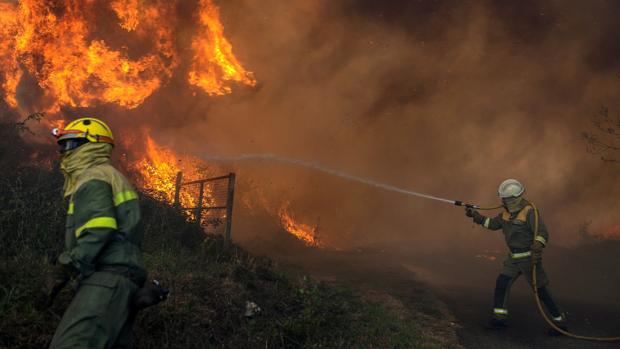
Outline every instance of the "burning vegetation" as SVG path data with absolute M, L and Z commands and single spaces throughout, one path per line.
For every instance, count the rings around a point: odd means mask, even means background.
M 282 227 L 291 234 L 303 242 L 305 245 L 313 247 L 323 247 L 318 235 L 318 226 L 313 227 L 309 225 L 295 221 L 290 213 L 289 208 L 290 204 L 286 204 L 281 208 L 280 213 L 280 218 Z
M 0 55 L 2 86 L 5 100 L 13 107 L 18 108 L 19 85 L 25 73 L 35 78 L 43 96 L 39 107 L 50 113 L 59 112 L 61 107 L 90 107 L 106 103 L 128 108 L 136 108 L 171 78 L 181 61 L 177 46 L 175 29 L 176 25 L 175 2 L 161 0 L 150 2 L 131 0 L 114 0 L 105 8 L 106 2 L 67 0 L 53 3 L 31 0 L 23 0 L 16 3 L 0 3 L 0 43 L 3 49 Z M 225 37 L 217 6 L 211 0 L 203 0 L 198 3 L 198 15 L 195 34 L 191 41 L 192 54 L 188 82 L 210 95 L 222 95 L 231 93 L 230 81 L 251 86 L 256 84 L 251 72 L 245 70 L 232 52 L 232 46 Z M 126 34 L 136 38 L 149 49 L 138 57 L 126 46 L 115 49 L 103 38 L 97 38 L 97 14 L 111 9 L 117 17 L 118 25 Z
M 218 6 L 211 0 L 199 0 L 196 4 L 192 35 L 188 48 L 180 47 L 177 7 L 177 2 L 160 0 L 147 2 L 135 0 L 93 1 L 64 0 L 55 2 L 28 0 L 15 2 L 1 2 L 0 7 L 0 78 L 2 96 L 9 106 L 21 112 L 44 111 L 48 116 L 44 121 L 55 128 L 64 125 L 63 108 L 92 108 L 104 105 L 110 105 L 126 109 L 136 109 L 176 74 L 187 74 L 185 79 L 189 86 L 197 88 L 210 96 L 220 96 L 232 93 L 235 85 L 252 87 L 257 83 L 252 73 L 245 68 L 234 54 L 232 45 L 226 37 Z M 138 174 L 137 182 L 141 188 L 168 202 L 173 202 L 177 172 L 183 172 L 184 180 L 195 180 L 212 174 L 207 163 L 195 157 L 179 154 L 160 145 L 144 130 L 141 137 L 118 137 L 130 155 L 124 157 L 126 168 Z M 311 227 L 295 222 L 285 211 L 279 214 L 285 229 L 308 245 L 319 246 Z M 179 196 L 182 207 L 196 207 L 196 194 L 184 189 Z M 139 49 L 117 44 L 119 35 L 131 42 L 138 42 Z M 103 14 L 115 19 L 104 26 L 97 20 Z M 210 195 L 207 191 L 205 198 L 208 204 Z M 31 79 L 37 83 L 33 86 L 28 85 Z M 28 99 L 28 103 L 20 103 L 20 99 Z

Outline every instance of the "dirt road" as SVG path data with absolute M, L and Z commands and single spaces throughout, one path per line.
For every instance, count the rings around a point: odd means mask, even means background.
M 524 280 L 519 280 L 513 287 L 510 300 L 511 323 L 509 328 L 499 331 L 488 330 L 484 326 L 490 315 L 493 289 L 499 262 L 480 261 L 478 265 L 472 268 L 472 262 L 467 262 L 467 268 L 459 269 L 458 259 L 450 259 L 449 264 L 441 265 L 435 258 L 431 265 L 421 260 L 402 261 L 407 258 L 383 251 L 363 252 L 358 253 L 314 251 L 300 254 L 284 259 L 287 264 L 292 264 L 317 277 L 331 281 L 347 283 L 358 288 L 369 288 L 388 293 L 405 304 L 423 311 L 428 302 L 432 302 L 435 295 L 441 300 L 454 318 L 454 325 L 448 320 L 446 331 L 456 331 L 458 344 L 466 348 L 478 349 L 491 348 L 558 348 L 579 349 L 620 348 L 620 342 L 606 343 L 580 341 L 564 337 L 551 337 L 547 335 L 547 326 L 539 315 L 531 294 Z M 582 297 L 578 300 L 561 296 L 572 293 L 560 289 L 569 287 L 580 288 L 582 284 L 575 284 L 572 278 L 566 280 L 556 279 L 554 292 L 557 301 L 568 316 L 570 329 L 579 334 L 604 336 L 620 335 L 620 297 Z M 458 280 L 467 280 L 476 287 L 459 285 Z M 442 274 L 442 279 L 430 278 L 431 274 Z M 429 306 L 429 310 L 437 309 L 436 305 Z M 590 285 L 597 285 L 598 281 L 592 280 Z M 555 269 L 552 274 L 559 274 Z
M 460 344 L 467 348 L 515 348 L 559 348 L 578 349 L 601 348 L 620 348 L 620 342 L 610 343 L 601 343 L 581 341 L 565 337 L 549 337 L 546 333 L 547 326 L 538 314 L 534 301 L 527 288 L 523 285 L 516 285 L 517 290 L 511 293 L 510 308 L 511 316 L 509 328 L 502 330 L 489 330 L 483 327 L 490 314 L 489 310 L 492 297 L 492 289 L 456 288 L 445 288 L 439 292 L 440 297 L 446 304 L 461 326 L 457 332 Z M 593 302 L 579 302 L 559 298 L 558 302 L 567 311 L 570 329 L 578 334 L 597 335 L 602 336 L 616 334 L 620 334 L 620 307 L 600 304 Z

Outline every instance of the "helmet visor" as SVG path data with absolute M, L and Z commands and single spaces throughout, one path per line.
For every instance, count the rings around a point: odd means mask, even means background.
M 65 139 L 61 140 L 58 142 L 59 146 L 59 151 L 62 155 L 63 154 L 68 151 L 72 150 L 80 146 L 89 142 L 88 139 L 84 138 L 73 138 L 71 139 Z

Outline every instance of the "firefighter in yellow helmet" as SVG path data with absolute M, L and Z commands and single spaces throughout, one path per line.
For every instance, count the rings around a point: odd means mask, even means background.
M 534 208 L 523 196 L 525 189 L 521 183 L 514 179 L 507 179 L 499 185 L 498 195 L 501 199 L 505 211 L 495 217 L 485 217 L 470 207 L 466 207 L 466 215 L 472 218 L 474 222 L 481 225 L 490 230 L 502 230 L 509 250 L 509 255 L 503 263 L 503 269 L 496 281 L 494 300 L 493 316 L 489 321 L 489 327 L 495 329 L 507 327 L 508 311 L 507 303 L 511 286 L 520 275 L 524 275 L 528 283 L 532 285 L 532 267 L 534 263 L 538 263 L 536 276 L 537 280 L 538 295 L 559 327 L 566 330 L 565 319 L 552 297 L 547 286 L 549 282 L 547 275 L 542 265 L 542 253 L 549 240 L 549 235 L 546 227 L 540 216 L 536 239 L 534 239 Z M 549 335 L 560 335 L 556 330 L 550 328 Z
M 114 143 L 114 137 L 109 127 L 101 120 L 94 118 L 81 118 L 70 123 L 63 129 L 54 129 L 53 133 L 60 147 L 61 161 L 60 168 L 65 178 L 64 195 L 69 200 L 65 237 L 65 251 L 58 257 L 56 265 L 49 274 L 46 283 L 52 299 L 73 278 L 77 287 L 77 293 L 62 318 L 51 343 L 51 348 L 93 348 L 130 347 L 132 322 L 135 314 L 134 304 L 137 291 L 145 284 L 147 274 L 143 264 L 140 246 L 142 237 L 136 231 L 140 218 L 137 193 L 125 177 L 110 164 L 110 156 Z

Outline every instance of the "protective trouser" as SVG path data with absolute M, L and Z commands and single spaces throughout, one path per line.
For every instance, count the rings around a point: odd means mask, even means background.
M 135 314 L 131 309 L 131 301 L 139 287 L 127 277 L 109 272 L 98 271 L 82 281 L 76 294 L 70 305 L 64 314 L 50 345 L 51 349 L 62 348 L 131 348 L 131 329 Z
M 508 309 L 507 304 L 511 286 L 522 273 L 526 278 L 528 284 L 532 287 L 532 267 L 530 254 L 525 253 L 521 256 L 515 258 L 512 254 L 504 261 L 502 273 L 497 278 L 494 296 L 494 307 L 493 312 L 495 318 L 504 319 L 508 318 Z M 562 321 L 563 317 L 558 307 L 555 303 L 547 287 L 549 282 L 547 276 L 541 263 L 538 263 L 536 271 L 537 284 L 539 297 L 555 321 Z

